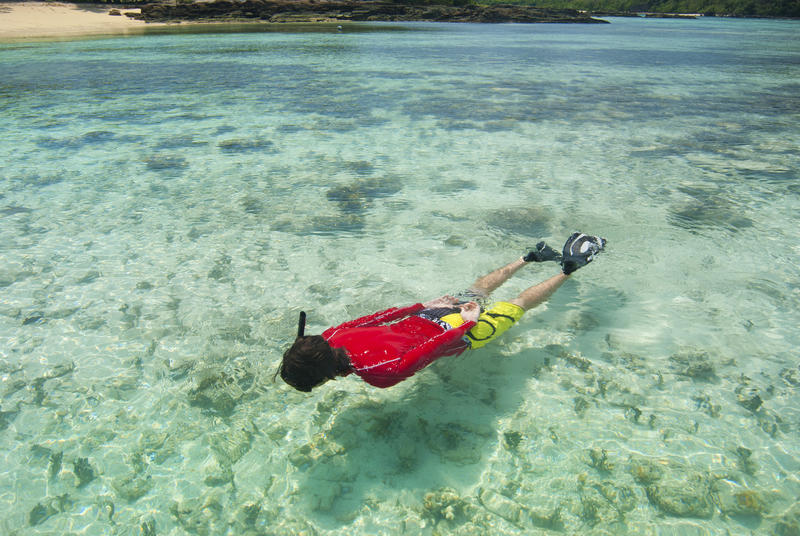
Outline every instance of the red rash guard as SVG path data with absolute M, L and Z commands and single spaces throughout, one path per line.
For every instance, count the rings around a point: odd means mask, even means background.
M 345 349 L 351 362 L 354 372 L 371 385 L 384 388 L 389 387 L 409 377 L 440 357 L 459 354 L 469 347 L 462 338 L 476 323 L 469 321 L 456 328 L 446 330 L 438 324 L 414 315 L 425 307 L 418 303 L 404 308 L 392 308 L 330 328 L 321 334 L 332 347 Z

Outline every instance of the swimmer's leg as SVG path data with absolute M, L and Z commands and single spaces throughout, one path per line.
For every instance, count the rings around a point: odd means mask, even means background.
M 535 248 L 519 259 L 484 276 L 476 280 L 470 288 L 469 291 L 480 296 L 487 297 L 492 292 L 506 281 L 521 267 L 531 262 L 560 261 L 562 256 L 543 241 L 536 244 Z
M 546 301 L 570 276 L 560 273 L 548 279 L 523 291 L 519 296 L 509 301 L 511 303 L 520 307 L 526 311 L 535 307 Z
M 505 266 L 497 269 L 486 275 L 477 279 L 472 285 L 469 290 L 479 295 L 484 297 L 489 295 L 511 277 L 515 272 L 528 263 L 520 258 Z
M 496 339 L 521 318 L 526 311 L 539 305 L 548 299 L 569 277 L 562 272 L 544 281 L 531 287 L 522 292 L 517 298 L 504 302 L 495 303 L 491 308 L 481 313 L 477 322 L 467 334 L 473 349 L 479 348 Z M 461 320 L 460 314 L 455 313 L 456 320 Z M 443 320 L 448 321 L 448 317 L 443 317 Z M 503 278 L 498 274 L 498 279 Z

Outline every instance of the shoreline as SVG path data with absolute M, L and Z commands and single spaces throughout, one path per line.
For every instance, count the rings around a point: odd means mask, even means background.
M 413 6 L 380 1 L 364 2 L 354 5 L 345 0 L 301 0 L 289 3 L 285 0 L 246 0 L 236 3 L 224 0 L 183 4 L 145 4 L 139 7 L 126 7 L 122 5 L 17 0 L 10 2 L 0 1 L 0 43 L 27 41 L 69 39 L 96 36 L 142 35 L 149 29 L 237 24 L 250 26 L 382 21 L 495 22 L 547 23 L 600 23 L 609 22 L 595 17 L 636 17 L 690 19 L 701 18 L 701 14 L 659 13 L 581 12 L 565 10 L 547 10 L 505 5 L 455 8 L 451 6 Z
M 0 2 L 0 43 L 11 43 L 23 41 L 64 40 L 88 37 L 139 35 L 161 28 L 213 27 L 218 25 L 277 26 L 352 22 L 389 21 L 490 22 L 557 23 L 602 23 L 607 21 L 595 17 L 615 16 L 690 19 L 700 18 L 701 14 L 653 14 L 606 12 L 568 12 L 556 10 L 542 10 L 504 5 L 499 8 L 486 6 L 462 8 L 435 6 L 410 6 L 378 1 L 359 3 L 356 8 L 345 0 L 311 1 L 305 0 L 289 3 L 284 0 L 247 0 L 237 3 L 224 0 L 184 4 L 146 4 L 136 7 L 127 7 L 123 5 L 16 0 L 11 2 Z
M 139 14 L 140 8 L 126 8 L 118 5 L 100 4 L 77 4 L 54 2 L 30 1 L 0 2 L 0 42 L 30 41 L 93 36 L 137 34 L 147 27 L 164 26 L 166 24 L 150 23 L 126 16 L 126 13 Z M 118 17 L 108 14 L 115 9 L 121 13 Z
M 238 24 L 254 26 L 353 22 L 434 20 L 456 22 L 562 22 L 602 23 L 607 21 L 593 19 L 590 15 L 556 10 L 539 10 L 515 6 L 463 8 L 433 6 L 433 13 L 430 7 L 406 6 L 384 2 L 369 2 L 356 5 L 334 0 L 325 2 L 303 0 L 290 4 L 283 0 L 249 0 L 240 4 L 230 4 L 224 1 L 172 5 L 164 4 L 148 4 L 138 7 L 126 7 L 122 5 L 17 0 L 10 2 L 0 2 L 0 43 L 69 39 L 106 36 L 141 35 L 151 28 L 213 26 L 220 24 Z M 243 12 L 235 8 L 244 6 L 266 9 L 269 13 Z M 206 11 L 211 6 L 213 13 Z

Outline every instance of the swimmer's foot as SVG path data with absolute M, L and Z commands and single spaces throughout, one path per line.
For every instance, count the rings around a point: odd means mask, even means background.
M 528 252 L 522 259 L 526 262 L 534 262 L 557 261 L 561 261 L 561 255 L 555 250 L 549 246 L 543 241 L 536 244 L 535 249 Z
M 561 261 L 562 270 L 564 274 L 569 275 L 579 268 L 591 262 L 594 258 L 596 254 L 603 250 L 607 242 L 606 239 L 599 237 L 576 232 L 571 235 L 565 244 Z

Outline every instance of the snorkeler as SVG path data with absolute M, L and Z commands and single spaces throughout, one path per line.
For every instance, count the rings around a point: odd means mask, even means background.
M 592 261 L 606 244 L 606 239 L 575 232 L 564 244 L 562 255 L 543 242 L 523 257 L 476 280 L 470 288 L 456 297 L 447 295 L 431 301 L 399 308 L 395 307 L 327 329 L 322 335 L 308 336 L 304 334 L 306 314 L 301 311 L 296 342 L 285 352 L 278 372 L 286 383 L 300 391 L 307 392 L 329 380 L 354 373 L 373 386 L 388 388 L 411 376 L 440 357 L 461 354 L 464 350 L 479 348 L 498 337 L 522 317 L 525 311 L 543 303 L 563 284 L 571 273 Z M 508 280 L 517 270 L 529 262 L 560 261 L 561 272 L 525 290 L 514 299 L 495 303 L 488 310 L 482 307 L 491 292 Z

